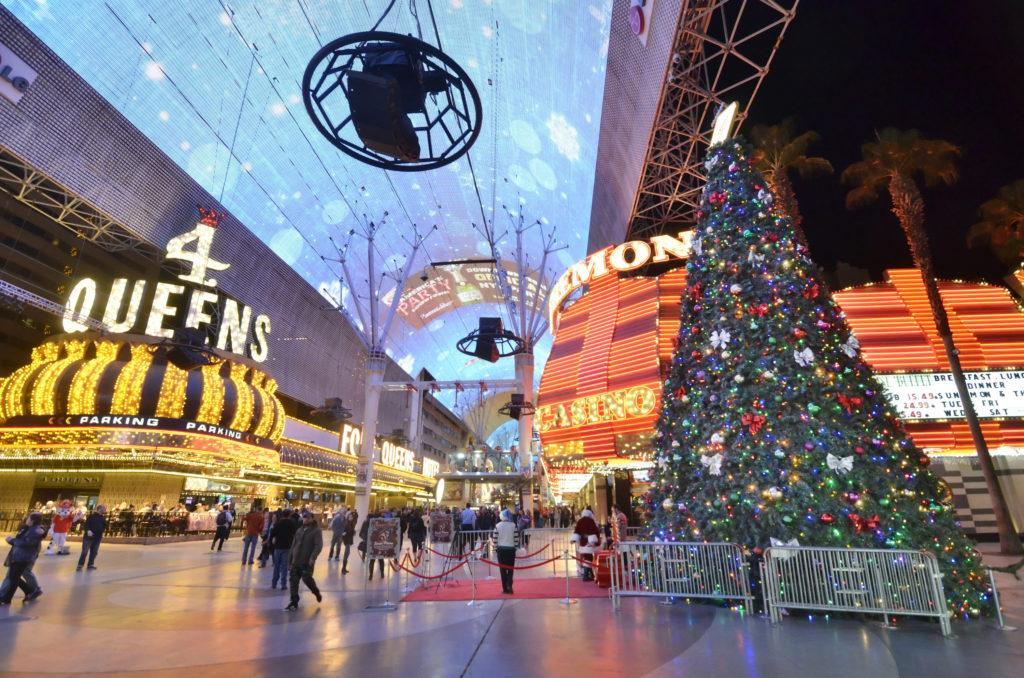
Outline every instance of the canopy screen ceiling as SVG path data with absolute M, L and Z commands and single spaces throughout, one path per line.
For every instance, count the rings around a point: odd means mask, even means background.
M 409 265 L 415 286 L 427 262 L 489 257 L 489 248 L 471 224 L 494 218 L 500 234 L 517 215 L 555 227 L 557 240 L 568 245 L 548 261 L 554 276 L 586 255 L 612 0 L 433 0 L 442 47 L 473 78 L 483 102 L 482 133 L 470 152 L 477 185 L 466 158 L 429 172 L 387 172 L 360 163 L 335 149 L 317 132 L 303 105 L 300 87 L 305 66 L 321 46 L 340 36 L 370 29 L 387 4 L 384 0 L 282 0 L 273 2 L 189 0 L 159 3 L 112 0 L 84 9 L 80 3 L 51 0 L 9 0 L 9 9 L 132 123 L 312 285 L 329 298 L 351 308 L 353 291 L 342 282 L 335 243 L 343 244 L 349 232 L 390 213 L 376 245 L 389 270 Z M 401 317 L 393 326 L 387 352 L 412 374 L 424 367 L 444 379 L 508 378 L 512 360 L 492 364 L 469 358 L 455 351 L 455 342 L 476 327 L 477 316 L 500 314 L 492 295 L 468 289 L 478 282 L 448 269 L 434 294 L 450 296 L 452 311 L 438 312 L 444 298 L 423 306 L 430 318 Z M 417 22 L 407 2 L 398 2 L 378 30 L 417 35 Z M 366 261 L 357 239 L 348 257 L 356 292 L 366 294 Z M 414 223 L 423 232 L 437 225 L 414 262 L 404 260 Z M 416 1 L 424 41 L 434 42 L 426 1 Z M 540 262 L 541 239 L 526 238 L 531 262 Z M 541 366 L 551 343 L 545 339 L 536 351 Z M 502 241 L 502 256 L 509 259 L 514 238 Z M 382 292 L 393 291 L 395 284 L 385 279 Z

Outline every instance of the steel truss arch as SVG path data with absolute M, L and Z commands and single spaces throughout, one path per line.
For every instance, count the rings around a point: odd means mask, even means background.
M 716 110 L 722 103 L 740 101 L 737 127 L 741 124 L 768 71 L 779 44 L 795 14 L 799 0 L 684 0 L 681 4 L 658 107 L 654 119 L 625 240 L 642 239 L 695 222 L 701 191 L 707 177 L 703 162 Z

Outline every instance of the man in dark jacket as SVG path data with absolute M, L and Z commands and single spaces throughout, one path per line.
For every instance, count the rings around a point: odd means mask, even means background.
M 281 517 L 274 525 L 270 534 L 270 545 L 273 555 L 274 569 L 272 579 L 272 588 L 276 588 L 278 581 L 280 581 L 282 590 L 286 588 L 286 580 L 288 561 L 288 556 L 297 527 L 290 510 L 285 510 Z
M 98 505 L 94 513 L 85 520 L 82 548 L 76 571 L 80 571 L 85 563 L 88 553 L 88 561 L 87 570 L 97 569 L 94 564 L 103 535 L 107 527 L 106 510 L 106 505 Z
M 289 581 L 290 585 L 290 603 L 285 609 L 290 611 L 297 610 L 299 601 L 299 580 L 303 581 L 313 594 L 318 603 L 322 600 L 322 596 L 313 577 L 313 570 L 316 559 L 321 551 L 323 545 L 322 532 L 312 512 L 305 512 L 302 516 L 302 524 L 295 533 L 289 553 L 288 562 L 290 573 Z

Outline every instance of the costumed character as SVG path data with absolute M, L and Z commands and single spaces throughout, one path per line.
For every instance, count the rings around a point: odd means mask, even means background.
M 594 555 L 601 540 L 601 531 L 596 522 L 592 511 L 588 508 L 583 511 L 580 518 L 575 527 L 572 539 L 577 545 L 577 549 L 581 558 L 587 563 L 581 563 L 582 577 L 584 581 L 593 581 L 595 578 L 592 566 Z
M 52 535 L 52 539 L 46 550 L 46 555 L 51 555 L 55 553 L 58 555 L 69 555 L 70 551 L 66 544 L 66 539 L 72 525 L 75 521 L 74 508 L 71 500 L 63 500 L 56 509 L 56 513 L 52 521 L 50 530 Z

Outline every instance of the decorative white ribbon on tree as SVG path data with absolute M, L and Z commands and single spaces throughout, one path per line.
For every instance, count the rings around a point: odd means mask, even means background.
M 841 475 L 850 472 L 853 467 L 853 462 L 854 456 L 852 455 L 840 458 L 830 453 L 826 456 L 826 461 L 829 469 Z
M 858 350 L 860 347 L 859 341 L 852 335 L 850 335 L 847 341 L 840 346 L 842 351 L 851 358 L 855 358 Z
M 713 349 L 722 349 L 726 348 L 731 337 L 729 332 L 723 329 L 712 331 L 710 338 Z
M 716 476 L 721 475 L 722 471 L 721 468 L 724 457 L 721 453 L 717 453 L 710 456 L 701 456 L 701 464 L 708 469 L 711 474 Z
M 806 367 L 814 362 L 814 355 L 810 348 L 804 348 L 802 351 L 798 349 L 794 349 L 794 360 L 802 367 Z

